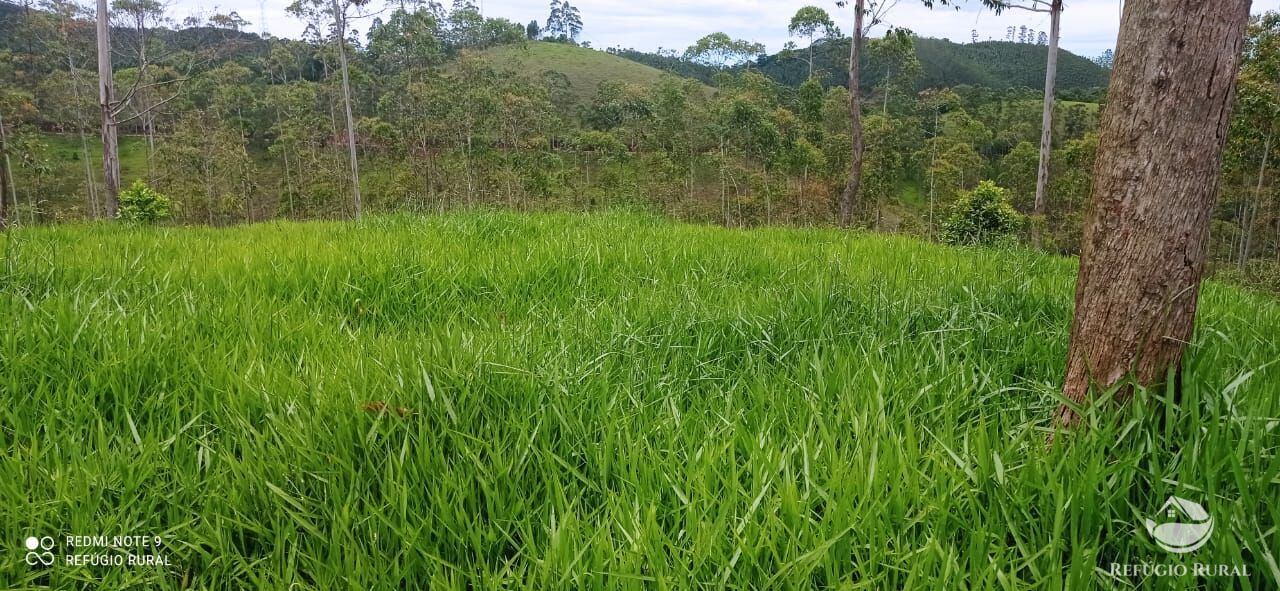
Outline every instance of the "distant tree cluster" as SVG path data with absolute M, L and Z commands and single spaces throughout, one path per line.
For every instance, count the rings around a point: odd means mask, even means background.
M 579 9 L 573 6 L 567 1 L 551 0 L 549 12 L 545 25 L 542 29 L 540 39 L 553 40 L 576 41 L 583 29 L 583 23 Z
M 765 46 L 759 43 L 738 39 L 733 39 L 724 32 L 716 32 L 703 37 L 685 51 L 684 58 L 690 61 L 723 69 L 727 67 L 743 64 L 765 53 Z
M 1109 70 L 1112 69 L 1114 62 L 1114 53 L 1112 49 L 1107 49 L 1101 54 L 1093 59 L 1094 63 L 1101 67 Z
M 1007 27 L 1004 41 L 1016 43 L 1039 45 L 1048 45 L 1049 39 L 1048 33 L 1044 31 L 1037 31 L 1024 25 L 1017 27 L 1011 26 Z M 972 31 L 972 42 L 978 43 L 978 33 L 976 29 Z

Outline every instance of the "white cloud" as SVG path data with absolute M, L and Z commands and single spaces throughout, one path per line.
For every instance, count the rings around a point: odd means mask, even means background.
M 580 9 L 585 25 L 584 38 L 598 48 L 621 46 L 650 51 L 662 47 L 682 50 L 705 34 L 721 30 L 734 37 L 764 43 L 772 53 L 788 42 L 786 28 L 792 14 L 803 5 L 817 5 L 828 9 L 846 34 L 852 22 L 851 8 L 837 9 L 833 0 L 580 0 L 572 3 Z M 976 28 L 981 39 L 1002 39 L 1008 26 L 1049 30 L 1048 15 L 1012 10 L 999 15 L 980 9 L 976 0 L 958 10 L 944 7 L 927 10 L 916 0 L 900 0 L 886 18 L 886 24 L 908 28 L 923 36 L 940 37 L 967 42 Z M 1120 18 L 1121 0 L 1067 0 L 1062 23 L 1062 48 L 1090 57 L 1114 46 Z M 251 30 L 258 31 L 265 21 L 265 30 L 274 35 L 290 37 L 300 35 L 303 25 L 284 11 L 290 0 L 225 0 L 218 6 L 203 2 L 175 0 L 170 5 L 171 13 L 179 17 L 195 12 L 236 11 L 252 24 Z M 546 20 L 547 0 L 478 0 L 487 16 L 503 17 L 522 23 Z M 1254 13 L 1280 9 L 1280 0 L 1254 0 Z M 368 26 L 354 25 L 359 31 Z

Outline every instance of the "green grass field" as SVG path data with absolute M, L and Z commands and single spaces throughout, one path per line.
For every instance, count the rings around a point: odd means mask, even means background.
M 49 148 L 48 155 L 55 166 L 62 166 L 61 174 L 79 174 L 78 178 L 83 178 L 82 149 L 79 137 L 72 134 L 41 134 L 40 138 Z M 126 186 L 134 180 L 145 177 L 147 168 L 147 149 L 146 138 L 139 136 L 123 136 L 118 139 L 122 185 Z M 99 180 L 102 174 L 102 142 L 99 135 L 89 134 L 88 145 L 92 162 L 91 170 Z
M 226 228 L 133 228 L 105 224 L 24 228 L 5 235 L 0 273 L 0 588 L 171 589 L 906 589 L 1271 588 L 1280 583 L 1280 456 L 1280 301 L 1211 283 L 1205 293 L 1179 405 L 1164 390 L 1145 392 L 1126 410 L 1100 405 L 1091 430 L 1046 450 L 1046 432 L 1066 349 L 1075 263 L 1039 253 L 953 249 L 899 237 L 798 229 L 737 230 L 681 225 L 637 214 L 551 215 L 463 213 L 431 218 L 379 217 L 360 223 L 278 223 Z M 55 536 L 60 557 L 68 535 L 160 535 L 169 566 L 26 566 L 25 537 Z M 1141 524 L 1173 493 L 1203 503 L 1217 524 L 1211 542 L 1190 555 L 1158 549 Z M 1248 580 L 1110 576 L 1111 563 L 1243 565 Z

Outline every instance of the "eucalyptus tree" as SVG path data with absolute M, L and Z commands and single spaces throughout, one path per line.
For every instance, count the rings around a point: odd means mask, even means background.
M 1129 0 L 1124 7 L 1106 110 L 1103 117 L 1089 208 L 1086 218 L 1063 392 L 1067 400 L 1055 414 L 1055 426 L 1068 429 L 1081 423 L 1081 410 L 1102 392 L 1116 387 L 1118 400 L 1131 397 L 1134 385 L 1155 385 L 1174 375 L 1174 396 L 1179 393 L 1182 356 L 1192 334 L 1227 135 L 1251 0 Z
M 579 9 L 566 2 L 562 6 L 564 18 L 564 26 L 569 39 L 576 41 L 584 26 Z
M 1227 174 L 1241 185 L 1235 205 L 1239 233 L 1234 242 L 1232 255 L 1240 269 L 1244 270 L 1255 248 L 1255 233 L 1268 185 L 1270 168 L 1280 156 L 1280 99 L 1280 13 L 1270 12 L 1254 19 L 1249 30 L 1235 103 L 1235 115 L 1225 158 Z M 1276 226 L 1275 239 L 1280 240 L 1280 226 Z M 1274 217 L 1279 211 L 1272 211 Z
M 156 0 L 113 0 L 111 7 L 114 15 L 121 21 L 117 27 L 117 31 L 133 29 L 134 52 L 137 62 L 133 86 L 127 94 L 135 99 L 147 139 L 147 154 L 148 170 L 152 168 L 155 149 L 155 124 L 154 109 L 150 106 L 153 101 L 151 90 L 152 84 L 148 75 L 151 62 L 148 49 L 154 30 L 165 23 L 164 6 Z
M 576 40 L 583 28 L 580 10 L 566 1 L 552 0 L 550 4 L 548 17 L 545 26 L 541 31 L 544 36 L 564 40 Z
M 1047 41 L 1048 46 L 1042 115 L 1042 125 L 1035 199 L 1033 213 L 1037 215 L 1044 215 L 1046 203 L 1046 192 L 1050 169 L 1050 160 L 1052 151 L 1053 117 L 1054 102 L 1059 46 L 1061 18 L 1063 7 L 1063 0 L 998 0 L 997 10 L 1009 8 L 1049 14 L 1051 23 Z M 1041 31 L 1041 39 L 1045 35 Z
M 346 51 L 348 14 L 348 9 L 362 7 L 369 0 L 332 0 L 329 4 L 324 0 L 296 0 L 288 9 L 294 15 L 313 21 L 319 21 L 318 17 L 327 13 L 332 19 L 332 31 L 336 50 L 338 55 L 346 130 L 351 176 L 352 197 L 354 217 L 358 220 L 362 217 L 363 206 L 360 188 L 359 165 L 357 154 L 354 116 L 353 118 L 349 70 Z
M 0 230 L 5 230 L 8 225 L 6 202 L 9 198 L 11 173 L 10 168 L 10 163 L 8 155 L 7 134 L 5 134 L 3 112 L 0 110 Z
M 118 198 L 120 183 L 120 170 L 118 136 L 118 125 L 138 118 L 149 117 L 156 109 L 178 97 L 180 93 L 176 91 L 168 97 L 138 106 L 133 104 L 138 92 L 148 90 L 152 85 L 144 84 L 143 73 L 150 59 L 145 51 L 145 34 L 139 48 L 140 67 L 123 96 L 116 96 L 114 81 L 112 33 L 112 9 L 106 0 L 96 0 L 96 37 L 99 90 L 98 94 L 102 125 L 103 163 L 103 182 L 106 216 L 113 219 L 118 213 Z M 148 0 L 119 0 L 114 8 L 130 15 L 142 23 L 158 23 L 163 21 L 163 6 Z M 130 106 L 134 107 L 131 115 L 121 119 L 121 113 Z M 186 78 L 177 78 L 166 82 L 181 82 Z M 193 61 L 188 66 L 188 74 L 194 65 Z
M 86 131 L 92 123 L 91 97 L 82 95 L 83 85 L 77 63 L 86 59 L 88 48 L 77 42 L 87 38 L 84 28 L 90 25 L 85 17 L 90 14 L 85 8 L 73 0 L 45 0 L 41 6 L 56 19 L 56 36 L 45 42 L 66 56 L 69 93 L 65 93 L 61 100 L 57 101 L 74 122 L 81 146 L 81 157 L 84 167 L 87 203 L 87 208 L 90 217 L 97 217 L 99 208 L 96 182 L 92 172 L 92 164 Z
M 114 92 L 110 15 L 107 0 L 97 0 L 96 5 L 97 58 L 99 82 L 99 105 L 101 116 L 101 132 L 103 148 L 103 186 L 105 194 L 105 212 L 108 218 L 116 217 L 118 210 L 118 199 L 120 183 L 120 170 L 116 114 L 117 116 Z
M 764 52 L 765 48 L 763 44 L 742 40 L 733 39 L 723 32 L 716 32 L 705 36 L 687 49 L 684 55 L 685 59 L 706 65 L 720 68 L 722 70 L 727 67 L 740 64 Z
M 903 95 L 911 93 L 923 72 L 923 68 L 916 54 L 911 31 L 894 27 L 881 39 L 872 41 L 867 47 L 868 65 L 884 67 L 884 76 L 881 80 L 880 89 L 883 94 L 882 114 L 888 116 L 890 95 L 896 90 Z
M 814 48 L 816 40 L 840 36 L 840 31 L 826 10 L 816 6 L 805 6 L 798 10 L 790 22 L 788 29 L 790 36 L 803 36 L 809 39 L 808 54 L 808 78 L 812 80 L 814 73 Z
M 380 74 L 388 75 L 440 65 L 446 58 L 446 49 L 442 41 L 445 34 L 440 24 L 430 12 L 423 10 L 411 12 L 396 9 L 385 22 L 375 22 L 369 30 L 366 56 Z
M 898 4 L 899 0 L 836 0 L 837 7 L 853 6 L 854 18 L 848 65 L 849 115 L 851 123 L 851 150 L 850 167 L 845 188 L 839 197 L 838 206 L 840 224 L 847 227 L 851 222 L 854 204 L 861 201 L 864 146 L 861 106 L 861 61 L 865 37 L 870 29 L 880 24 L 889 11 Z M 920 0 L 924 6 L 931 8 L 935 5 L 954 5 L 962 0 Z M 979 0 L 987 7 L 998 10 L 1003 7 L 1003 0 Z

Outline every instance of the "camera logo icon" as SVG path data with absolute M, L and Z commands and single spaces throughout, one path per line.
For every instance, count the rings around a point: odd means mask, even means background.
M 1207 543 L 1214 530 L 1214 521 L 1201 504 L 1175 496 L 1170 496 L 1157 514 L 1164 522 L 1148 519 L 1144 520 L 1145 528 L 1160 547 L 1167 551 L 1179 554 L 1195 551 Z
M 55 557 L 52 551 L 55 544 L 52 537 L 45 536 L 39 538 L 32 536 L 25 539 L 25 545 L 28 551 L 25 557 L 25 562 L 30 566 L 50 566 L 54 563 Z

